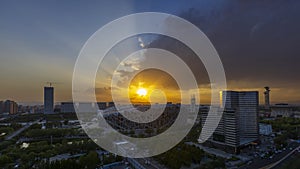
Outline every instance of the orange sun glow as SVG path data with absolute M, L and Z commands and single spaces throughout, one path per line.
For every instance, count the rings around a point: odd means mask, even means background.
M 140 96 L 145 96 L 147 94 L 147 90 L 143 88 L 141 88 L 137 90 L 137 94 Z

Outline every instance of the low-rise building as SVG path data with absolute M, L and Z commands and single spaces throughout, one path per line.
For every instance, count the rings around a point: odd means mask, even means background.
M 294 118 L 300 118 L 300 111 L 295 111 L 294 114 Z
M 282 103 L 278 103 L 280 104 L 276 104 L 272 106 L 271 107 L 271 116 L 274 117 L 292 117 L 294 113 L 296 107 L 288 104 Z
M 100 110 L 105 110 L 107 107 L 107 103 L 105 102 L 98 102 L 97 104 Z
M 272 125 L 269 124 L 259 123 L 259 134 L 262 135 L 271 135 L 272 133 Z
M 64 113 L 75 113 L 74 105 L 73 102 L 62 102 L 61 105 L 61 112 Z

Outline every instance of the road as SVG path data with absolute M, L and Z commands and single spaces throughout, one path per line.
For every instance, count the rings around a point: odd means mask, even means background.
M 288 154 L 298 147 L 299 146 L 300 146 L 298 143 L 292 142 L 294 143 L 289 144 L 283 152 L 276 154 L 274 154 L 272 159 L 266 158 L 268 159 L 262 159 L 258 157 L 253 159 L 251 164 L 246 164 L 239 168 L 244 169 L 266 169 L 273 164 L 275 164 L 279 161 L 283 162 L 280 160 L 286 157 L 290 157 L 289 156 Z M 291 148 L 292 148 L 292 150 L 288 150 Z M 274 165 L 273 167 L 275 167 Z
M 138 164 L 139 168 L 148 169 L 169 169 L 163 165 L 159 163 L 155 160 L 151 158 L 132 158 L 127 160 L 133 165 L 133 166 Z M 133 164 L 134 163 L 136 164 Z
M 11 140 L 12 139 L 27 129 L 32 125 L 37 123 L 41 120 L 39 119 L 31 123 L 29 123 L 13 133 L 9 135 L 4 139 L 6 140 Z
M 273 168 L 282 162 L 300 148 L 300 145 L 296 143 L 293 143 L 289 146 L 288 146 L 286 151 L 279 154 L 275 155 L 273 159 L 254 159 L 254 162 L 250 165 L 245 165 L 239 168 L 246 169 L 258 169 L 256 168 L 265 169 L 271 169 Z M 229 154 L 221 151 L 214 150 L 195 143 L 188 142 L 185 144 L 194 145 L 198 147 L 211 154 L 215 154 L 216 155 L 224 158 L 228 158 L 229 156 Z M 236 155 L 241 159 L 242 156 Z M 289 148 L 293 148 L 293 150 L 288 150 Z M 249 161 L 247 159 L 243 159 L 245 161 Z
M 213 154 L 219 157 L 221 157 L 227 159 L 231 158 L 232 156 L 232 154 L 228 153 L 225 152 L 217 149 L 215 149 L 208 147 L 202 145 L 197 143 L 191 142 L 186 142 L 185 144 L 189 145 L 193 145 L 197 147 L 210 154 Z
M 300 146 L 296 147 L 295 149 L 290 152 L 285 156 L 279 160 L 274 163 L 273 163 L 259 169 L 270 169 L 276 166 L 282 162 L 296 151 L 299 149 L 300 149 Z
M 51 140 L 51 138 L 52 137 L 41 137 L 37 138 L 21 138 L 17 141 L 18 145 L 19 143 L 28 142 L 40 141 Z M 63 137 L 54 137 L 52 138 L 53 140 L 66 139 L 90 139 L 90 137 L 86 136 L 67 136 Z

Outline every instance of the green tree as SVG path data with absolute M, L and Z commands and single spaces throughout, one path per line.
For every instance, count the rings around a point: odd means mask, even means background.
M 100 159 L 98 158 L 98 154 L 94 151 L 92 151 L 88 153 L 88 155 L 80 157 L 79 162 L 80 165 L 83 166 L 85 167 L 83 168 L 91 169 L 95 169 L 100 163 Z
M 1 155 L 0 158 L 0 166 L 3 166 L 12 162 L 12 160 L 9 156 L 5 155 Z

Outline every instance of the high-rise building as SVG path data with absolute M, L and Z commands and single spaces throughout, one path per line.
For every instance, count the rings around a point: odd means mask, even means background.
M 259 127 L 258 126 L 258 91 L 222 91 L 220 99 L 221 99 L 221 107 L 224 107 L 223 115 L 219 123 L 217 128 L 209 140 L 211 144 L 220 146 L 222 148 L 226 151 L 237 153 L 239 152 L 240 147 L 251 143 L 258 140 Z M 204 124 L 207 116 L 207 112 L 202 112 L 202 124 Z
M 221 95 L 222 103 L 223 108 L 224 107 L 225 111 L 232 109 L 236 111 L 238 116 L 240 134 L 241 138 L 257 138 L 258 136 L 258 92 L 256 91 L 243 91 L 239 92 L 235 91 L 223 91 Z
M 18 112 L 18 105 L 15 101 L 7 100 L 6 100 L 3 105 L 3 112 L 5 113 L 14 114 Z
M 258 107 L 259 103 L 258 98 L 258 92 L 256 91 L 249 91 L 247 92 L 239 92 L 239 99 L 238 106 L 236 109 L 239 114 L 239 125 L 241 141 L 245 142 L 258 139 L 259 132 L 258 117 Z
M 0 113 L 3 113 L 4 109 L 4 105 L 3 101 L 0 101 Z
M 267 85 L 265 88 L 264 96 L 265 94 L 265 109 L 269 110 L 270 108 L 270 89 Z
M 44 113 L 47 114 L 55 112 L 53 111 L 54 105 L 54 88 L 50 86 L 51 87 L 44 87 Z

